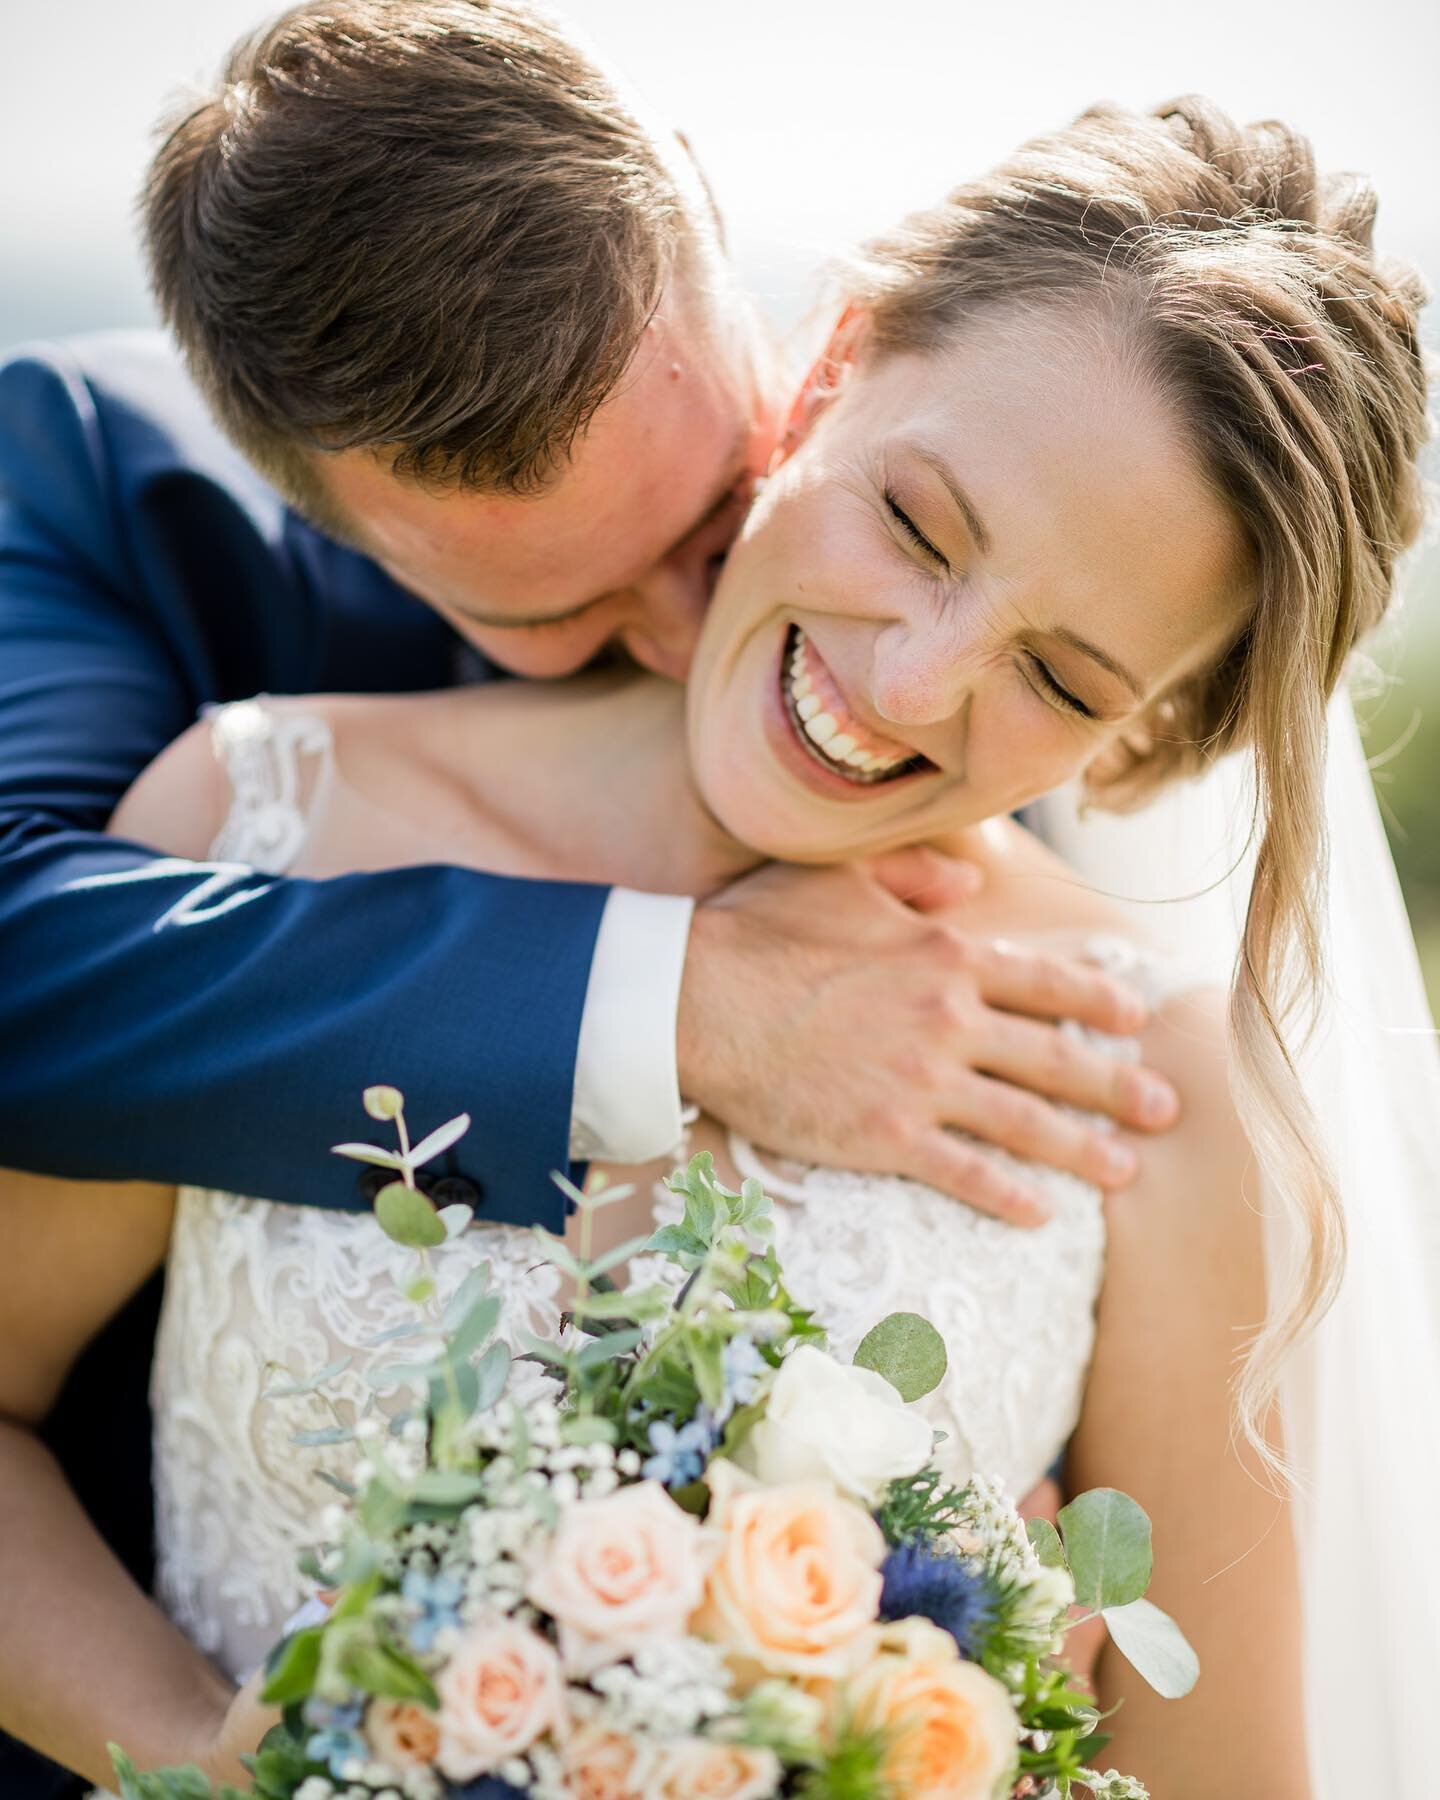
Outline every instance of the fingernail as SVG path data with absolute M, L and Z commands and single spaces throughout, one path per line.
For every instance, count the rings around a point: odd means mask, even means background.
M 1149 1010 L 1145 1003 L 1136 996 L 1126 995 L 1121 998 L 1119 1010 L 1120 1023 L 1122 1031 L 1133 1034 L 1141 1030 L 1149 1020 Z
M 1138 1108 L 1141 1119 L 1149 1125 L 1161 1125 L 1168 1123 L 1178 1109 L 1178 1096 L 1168 1083 L 1150 1076 L 1139 1076 L 1137 1080 Z
M 1138 1160 L 1134 1152 L 1125 1145 L 1107 1141 L 1101 1148 L 1101 1157 L 1107 1178 L 1118 1183 L 1129 1182 L 1138 1171 Z

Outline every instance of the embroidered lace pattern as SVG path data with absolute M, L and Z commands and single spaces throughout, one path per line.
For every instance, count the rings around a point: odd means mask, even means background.
M 236 1677 L 257 1665 L 303 1596 L 296 1554 L 321 1535 L 320 1515 L 333 1496 L 320 1471 L 343 1477 L 358 1458 L 353 1443 L 295 1445 L 294 1433 L 350 1425 L 374 1393 L 365 1372 L 424 1353 L 409 1340 L 377 1346 L 373 1339 L 414 1316 L 393 1277 L 409 1260 L 369 1219 L 188 1189 L 179 1198 L 153 1376 L 159 1597 L 186 1633 Z M 982 1468 L 1023 1494 L 1054 1461 L 1078 1419 L 1103 1267 L 1103 1216 L 1098 1192 L 1054 1171 L 1028 1169 L 1055 1209 L 1053 1223 L 1029 1234 L 1004 1226 L 911 1181 L 781 1164 L 766 1168 L 750 1145 L 731 1145 L 741 1172 L 758 1174 L 776 1198 L 776 1232 L 792 1287 L 831 1324 L 833 1346 L 844 1356 L 887 1311 L 915 1310 L 935 1322 L 950 1350 L 945 1384 L 923 1404 L 946 1439 L 939 1454 L 956 1474 Z M 235 787 L 235 804 L 214 853 L 280 873 L 302 845 L 309 808 L 329 772 L 333 752 L 324 722 L 276 714 L 252 701 L 214 714 L 215 748 Z M 443 1300 L 479 1260 L 488 1260 L 508 1304 L 502 1330 L 556 1334 L 558 1274 L 538 1261 L 528 1231 L 476 1224 L 436 1264 Z M 1167 990 L 1162 970 L 1127 943 L 1104 939 L 1089 952 L 1159 1002 Z M 266 1388 L 306 1377 L 349 1357 L 321 1392 L 266 1400 Z M 656 1218 L 677 1215 L 675 1197 L 657 1189 Z M 381 1394 L 386 1411 L 404 1407 L 403 1390 Z M 1115 1055 L 1133 1054 L 1133 1044 L 1113 1042 Z

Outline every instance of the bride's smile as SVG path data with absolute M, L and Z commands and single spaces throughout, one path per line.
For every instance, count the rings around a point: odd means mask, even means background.
M 1125 351 L 1105 319 L 1033 309 L 1019 318 L 979 319 L 950 349 L 930 354 L 868 358 L 860 326 L 842 332 L 793 415 L 786 447 L 721 575 L 690 678 L 688 731 L 693 775 L 705 806 L 739 842 L 793 860 L 829 860 L 962 828 L 1016 809 L 1082 770 L 1124 734 L 1142 726 L 1174 685 L 1219 658 L 1242 631 L 1254 600 L 1243 539 L 1150 369 Z

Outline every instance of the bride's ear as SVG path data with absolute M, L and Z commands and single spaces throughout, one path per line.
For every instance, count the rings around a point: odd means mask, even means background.
M 813 363 L 791 405 L 784 428 L 770 461 L 769 472 L 773 473 L 805 439 L 821 414 L 842 390 L 853 369 L 868 335 L 869 317 L 864 309 L 853 303 L 847 306 L 834 327 L 824 348 Z

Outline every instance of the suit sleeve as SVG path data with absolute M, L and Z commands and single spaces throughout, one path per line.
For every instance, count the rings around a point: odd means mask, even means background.
M 383 1081 L 404 1089 L 416 1133 L 462 1110 L 475 1120 L 447 1173 L 476 1187 L 482 1220 L 559 1225 L 564 1211 L 549 1172 L 567 1168 L 576 1045 L 604 888 L 515 881 L 442 866 L 310 882 L 164 858 L 104 835 L 105 821 L 137 772 L 190 722 L 201 699 L 184 630 L 148 605 L 105 478 L 105 447 L 74 396 L 59 401 L 54 382 L 0 399 L 0 587 L 0 1163 L 70 1177 L 175 1181 L 345 1209 L 367 1204 L 353 1166 L 327 1154 L 331 1143 L 381 1135 L 359 1108 L 362 1088 Z

